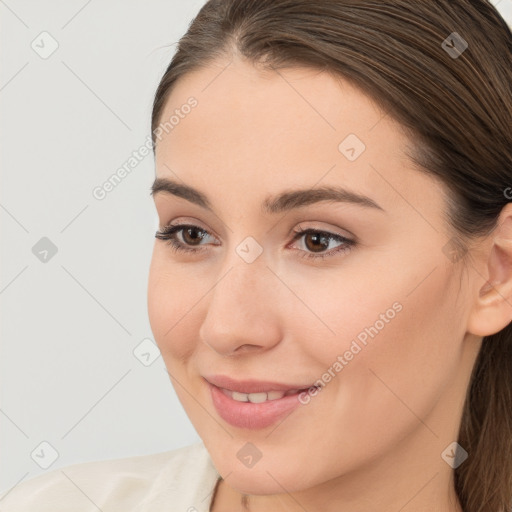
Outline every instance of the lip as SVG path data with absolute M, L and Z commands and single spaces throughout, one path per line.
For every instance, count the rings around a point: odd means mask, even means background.
M 242 402 L 233 399 L 225 394 L 221 389 L 222 388 L 243 393 L 253 393 L 273 391 L 306 390 L 313 385 L 291 384 L 292 385 L 273 382 L 249 380 L 237 381 L 225 376 L 209 376 L 204 379 L 210 389 L 213 404 L 217 412 L 222 419 L 234 427 L 254 430 L 268 427 L 283 419 L 301 404 L 298 392 L 278 399 L 266 401 L 262 403 Z
M 314 385 L 312 384 L 304 384 L 302 383 L 288 384 L 269 381 L 249 380 L 236 380 L 227 376 L 219 375 L 214 375 L 210 376 L 204 376 L 203 378 L 216 387 L 223 388 L 242 393 L 253 393 L 275 391 L 284 391 L 284 392 L 295 389 L 306 389 Z

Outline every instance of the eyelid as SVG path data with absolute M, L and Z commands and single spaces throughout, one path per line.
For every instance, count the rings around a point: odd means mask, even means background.
M 321 228 L 314 226 L 303 226 L 304 222 L 299 224 L 297 228 L 292 228 L 287 236 L 293 236 L 292 242 L 296 240 L 298 236 L 311 232 L 324 233 L 347 240 L 348 238 L 355 243 L 357 241 L 357 237 L 347 230 L 343 230 L 349 235 L 335 231 L 340 228 Z M 193 222 L 184 221 L 180 217 L 177 221 L 173 221 L 163 226 L 159 225 L 157 233 L 165 233 L 175 227 L 179 227 L 183 229 L 192 227 L 208 233 L 208 235 L 218 238 L 211 230 L 200 225 L 200 221 L 193 219 Z M 180 231 L 179 229 L 175 231 Z
M 208 236 L 217 237 L 211 233 L 209 229 L 206 229 L 199 225 L 191 223 L 182 222 L 174 223 L 175 222 L 168 224 L 158 230 L 155 234 L 156 237 L 166 240 L 169 242 L 172 235 L 183 231 L 188 228 L 193 228 L 205 232 Z M 187 246 L 194 252 L 194 246 Z M 201 244 L 196 247 L 200 248 L 199 247 L 205 244 Z M 180 242 L 181 245 L 187 245 Z M 217 243 L 213 245 L 221 245 Z
M 307 225 L 305 226 L 303 225 L 312 222 L 322 222 L 320 221 L 309 221 L 305 222 L 298 223 L 298 229 L 296 228 L 292 229 L 291 234 L 295 233 L 299 231 L 311 231 L 328 233 L 334 235 L 344 238 L 348 239 L 352 239 L 354 242 L 357 241 L 357 237 L 353 233 L 348 230 L 337 227 L 329 227 L 323 228 L 316 225 Z
M 201 221 L 193 217 L 180 217 L 170 222 L 160 226 L 160 222 L 158 225 L 158 229 L 157 233 L 161 233 L 169 230 L 175 227 L 180 227 L 184 229 L 188 227 L 198 228 L 199 230 L 207 232 L 209 236 L 211 236 L 219 240 L 219 238 L 215 232 L 212 229 L 204 227 Z

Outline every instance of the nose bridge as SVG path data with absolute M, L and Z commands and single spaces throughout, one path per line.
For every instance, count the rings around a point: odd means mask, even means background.
M 220 276 L 210 293 L 207 312 L 200 329 L 200 337 L 208 345 L 220 354 L 228 355 L 245 345 L 267 349 L 279 342 L 280 334 L 278 324 L 278 316 L 275 299 L 272 295 L 274 276 L 267 267 L 264 258 L 260 256 L 250 263 L 235 254 L 233 258 L 229 259 Z

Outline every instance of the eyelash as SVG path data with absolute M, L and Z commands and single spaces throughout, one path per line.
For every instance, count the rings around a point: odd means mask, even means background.
M 306 234 L 317 234 L 326 235 L 329 241 L 334 240 L 339 242 L 343 242 L 343 245 L 324 253 L 309 253 L 303 250 L 298 250 L 304 253 L 299 257 L 315 260 L 331 257 L 341 252 L 347 252 L 357 243 L 340 235 L 324 231 L 312 229 L 311 228 L 306 230 L 294 231 L 295 235 L 292 242 L 296 241 Z M 201 232 L 209 233 L 198 226 L 186 224 L 173 225 L 165 226 L 162 230 L 155 233 L 155 237 L 164 240 L 175 252 L 192 253 L 197 253 L 203 249 L 191 248 L 176 240 L 174 234 L 188 228 L 196 229 Z

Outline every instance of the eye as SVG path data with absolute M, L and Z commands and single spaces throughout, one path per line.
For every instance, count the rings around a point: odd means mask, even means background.
M 303 253 L 300 257 L 311 259 L 322 259 L 342 253 L 349 252 L 356 243 L 355 241 L 338 234 L 309 228 L 304 230 L 295 231 L 295 236 L 293 241 L 304 237 L 304 244 L 307 250 L 311 250 L 314 252 L 300 251 Z M 341 243 L 339 245 L 330 251 L 317 253 L 323 249 L 329 248 L 329 246 L 332 241 Z
M 197 226 L 182 224 L 165 226 L 162 230 L 155 233 L 155 237 L 167 241 L 171 248 L 177 252 L 182 252 L 195 253 L 201 250 L 197 248 L 188 246 L 188 244 L 195 245 L 201 245 L 200 242 L 206 238 L 208 232 Z M 182 240 L 179 240 L 177 236 L 180 232 Z
M 322 259 L 333 256 L 339 253 L 348 252 L 351 248 L 355 246 L 356 242 L 341 235 L 325 231 L 310 228 L 305 230 L 294 231 L 295 235 L 292 242 L 304 237 L 305 249 L 298 249 L 302 253 L 300 257 L 311 259 Z M 155 233 L 155 237 L 166 241 L 174 251 L 188 253 L 197 253 L 203 250 L 200 246 L 205 244 L 200 243 L 211 235 L 205 230 L 198 226 L 185 224 L 179 224 L 177 225 L 170 225 Z M 321 252 L 328 248 L 332 241 L 340 243 L 340 245 L 326 252 Z

